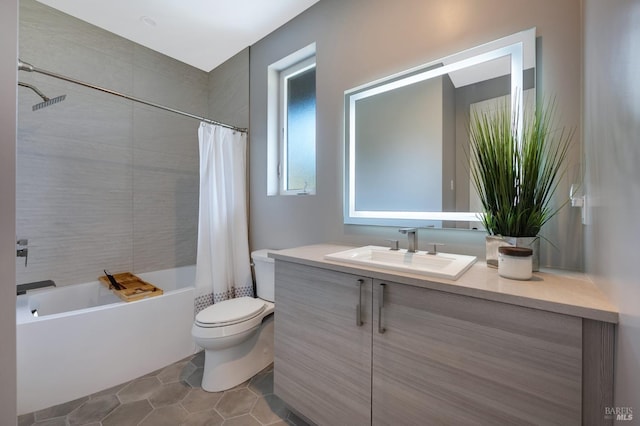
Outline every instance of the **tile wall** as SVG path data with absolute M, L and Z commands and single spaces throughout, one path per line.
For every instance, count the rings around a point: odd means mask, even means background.
M 194 264 L 196 259 L 198 203 L 198 156 L 197 121 L 35 73 L 19 72 L 19 80 L 35 85 L 50 98 L 66 93 L 65 101 L 36 111 L 30 108 L 42 100 L 28 88 L 19 87 L 17 162 L 17 237 L 29 239 L 29 256 L 26 268 L 23 257 L 16 259 L 17 283 L 52 279 L 59 285 L 93 281 L 104 270 L 142 272 Z M 31 0 L 21 0 L 20 5 L 19 53 L 22 60 L 38 67 L 198 115 L 208 116 L 208 74 Z

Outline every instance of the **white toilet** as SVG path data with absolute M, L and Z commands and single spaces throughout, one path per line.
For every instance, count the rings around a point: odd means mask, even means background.
M 258 298 L 242 297 L 219 302 L 204 309 L 197 314 L 192 330 L 192 335 L 197 345 L 205 349 L 205 360 L 202 387 L 205 391 L 216 392 L 229 389 L 249 379 L 273 362 L 273 343 L 274 335 L 273 314 L 275 307 L 274 302 L 274 260 L 267 257 L 269 250 L 258 250 L 251 253 L 255 267 L 256 285 Z

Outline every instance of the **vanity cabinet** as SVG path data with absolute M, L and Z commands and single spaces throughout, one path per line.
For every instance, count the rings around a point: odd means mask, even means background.
M 336 425 L 371 425 L 371 345 L 372 341 L 371 318 L 371 295 L 372 279 L 318 268 L 308 267 L 292 263 L 276 261 L 276 304 L 274 348 L 274 392 L 290 407 L 317 424 Z
M 410 424 L 542 424 L 581 425 L 582 322 L 580 318 L 401 284 L 375 280 L 374 285 L 374 312 L 381 306 L 380 316 L 375 315 L 373 323 L 372 414 L 374 425 Z
M 604 407 L 612 404 L 613 324 L 560 313 L 363 276 L 276 259 L 276 296 L 274 388 L 276 394 L 292 409 L 318 425 L 529 424 L 593 425 L 612 424 L 612 420 L 603 418 Z

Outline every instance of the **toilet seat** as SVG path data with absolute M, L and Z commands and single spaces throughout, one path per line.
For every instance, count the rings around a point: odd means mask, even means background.
M 195 322 L 200 327 L 210 328 L 223 327 L 244 322 L 258 316 L 263 313 L 266 308 L 266 303 L 261 299 L 249 297 L 240 297 L 223 301 L 210 306 L 199 312 L 196 317 Z

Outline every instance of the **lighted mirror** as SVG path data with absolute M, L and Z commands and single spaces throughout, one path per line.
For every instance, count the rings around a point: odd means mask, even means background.
M 513 114 L 523 114 L 523 103 L 534 103 L 535 67 L 535 28 L 491 42 L 349 90 L 345 92 L 345 168 L 344 223 L 397 226 L 479 228 L 478 206 L 469 175 L 468 152 L 468 128 L 470 111 L 489 108 L 500 99 L 510 97 Z

